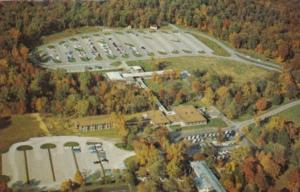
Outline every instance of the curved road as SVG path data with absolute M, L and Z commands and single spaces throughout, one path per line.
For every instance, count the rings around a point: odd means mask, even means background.
M 290 103 L 286 104 L 274 109 L 267 112 L 257 117 L 261 120 L 263 120 L 265 119 L 275 115 L 284 111 L 295 106 L 300 105 L 300 99 L 295 101 L 294 101 Z M 248 126 L 254 123 L 255 123 L 255 119 L 253 117 L 252 119 L 246 120 L 242 122 L 235 123 L 236 125 L 236 129 L 240 129 L 244 127 Z
M 261 120 L 263 120 L 270 117 L 289 109 L 298 105 L 300 105 L 300 99 L 290 103 L 280 106 L 272 110 L 266 112 L 257 117 Z M 240 122 L 232 121 L 230 121 L 230 125 L 225 128 L 222 128 L 222 130 L 235 130 L 235 131 L 240 133 L 241 129 L 254 123 L 255 123 L 255 119 L 253 118 Z M 176 139 L 187 136 L 192 135 L 205 133 L 209 133 L 214 132 L 218 130 L 218 128 L 209 127 L 207 128 L 201 128 L 200 130 L 194 131 L 196 130 L 192 130 L 182 131 L 180 135 L 180 136 L 175 134 L 173 137 L 179 137 Z M 226 117 L 222 115 L 221 117 L 227 118 Z
M 262 61 L 261 60 L 252 58 L 246 55 L 240 53 L 233 49 L 229 47 L 225 44 L 219 40 L 218 40 L 215 38 L 201 32 L 198 34 L 216 43 L 231 55 L 232 56 L 228 57 L 214 55 L 214 57 L 216 57 L 224 59 L 230 59 L 238 61 L 243 62 L 263 68 L 274 71 L 281 72 L 282 70 L 281 66 L 278 65 L 273 63 Z M 181 31 L 178 27 L 172 24 L 170 24 L 171 27 L 176 30 Z

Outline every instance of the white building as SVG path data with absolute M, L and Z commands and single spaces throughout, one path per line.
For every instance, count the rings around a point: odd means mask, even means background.
M 220 192 L 226 192 L 226 191 L 220 183 L 219 181 L 213 173 L 208 166 L 205 161 L 194 161 L 190 163 L 193 169 L 196 176 L 195 179 L 195 183 L 198 190 L 198 192 L 213 192 L 211 191 Z

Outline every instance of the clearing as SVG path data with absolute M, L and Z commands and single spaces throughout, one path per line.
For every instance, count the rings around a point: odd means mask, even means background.
M 7 151 L 9 147 L 10 146 L 15 143 L 18 142 L 27 140 L 32 137 L 44 136 L 47 135 L 47 131 L 40 126 L 41 124 L 39 120 L 37 119 L 35 114 L 27 114 L 23 115 L 14 115 L 10 117 L 6 118 L 2 118 L 0 121 L 0 133 L 1 137 L 0 142 L 0 151 L 3 152 Z
M 234 78 L 235 82 L 243 83 L 250 80 L 262 78 L 271 73 L 268 71 L 251 65 L 235 61 L 224 59 L 215 58 L 211 57 L 194 56 L 192 57 L 179 57 L 173 58 L 157 59 L 137 61 L 130 61 L 126 63 L 131 66 L 135 65 L 139 65 L 143 67 L 147 71 L 152 71 L 154 63 L 159 62 L 169 62 L 165 69 L 177 69 L 181 71 L 186 70 L 192 72 L 197 69 L 201 70 L 205 70 L 211 73 L 214 73 L 220 75 L 228 75 Z
M 277 115 L 291 121 L 295 122 L 296 124 L 296 125 L 300 126 L 300 105 L 296 106 L 295 106 L 283 112 L 282 112 L 279 114 Z

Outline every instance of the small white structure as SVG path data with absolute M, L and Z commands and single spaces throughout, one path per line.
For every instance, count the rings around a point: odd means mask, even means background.
M 109 80 L 116 81 L 125 81 L 125 79 L 122 75 L 121 72 L 107 72 L 106 75 Z
M 158 26 L 156 25 L 150 25 L 150 29 L 153 30 L 158 30 Z

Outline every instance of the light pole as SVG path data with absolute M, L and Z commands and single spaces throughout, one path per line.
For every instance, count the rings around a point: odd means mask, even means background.
M 98 161 L 95 161 L 94 164 L 100 164 L 103 175 L 103 180 L 105 184 L 105 171 L 102 163 L 103 161 L 107 161 L 106 156 L 106 152 L 103 150 L 102 145 L 102 143 L 99 148 L 101 149 L 99 151 L 98 148 L 97 149 L 96 144 L 94 144 L 94 148 L 96 152 L 98 159 Z

